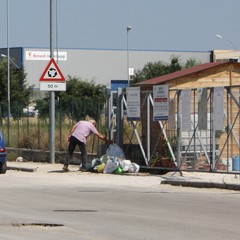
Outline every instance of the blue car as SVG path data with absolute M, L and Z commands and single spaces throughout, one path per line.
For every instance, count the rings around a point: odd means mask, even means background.
M 2 133 L 0 130 L 0 174 L 5 174 L 7 169 L 7 157 L 6 146 L 4 138 Z

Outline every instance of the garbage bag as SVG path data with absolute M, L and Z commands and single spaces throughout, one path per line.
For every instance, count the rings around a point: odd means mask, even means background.
M 120 166 L 121 166 L 123 171 L 126 172 L 128 172 L 129 168 L 131 165 L 132 164 L 130 160 L 123 160 L 120 162 Z
M 122 174 L 123 172 L 123 170 L 121 166 L 119 165 L 115 171 L 112 173 L 117 174 Z
M 129 166 L 128 172 L 132 173 L 136 173 L 139 172 L 140 166 L 139 165 L 135 163 L 131 163 L 130 168 Z
M 106 154 L 105 154 L 101 156 L 100 159 L 101 162 L 105 163 L 109 160 L 109 156 Z
M 107 174 L 112 173 L 118 168 L 119 164 L 119 159 L 116 157 L 109 157 L 109 159 L 106 164 L 104 169 L 103 173 Z
M 96 166 L 95 168 L 98 173 L 103 173 L 104 169 L 106 164 L 105 163 L 101 163 L 101 164 Z
M 116 144 L 110 144 L 106 152 L 107 155 L 110 156 L 119 158 L 120 160 L 123 159 L 121 160 L 125 159 L 125 155 L 122 149 Z
M 95 166 L 102 164 L 101 163 L 103 162 L 98 158 L 94 158 L 91 163 L 92 170 Z
M 91 163 L 91 171 L 97 171 L 97 168 L 96 167 L 101 164 L 102 164 L 102 161 L 98 158 L 94 158 Z

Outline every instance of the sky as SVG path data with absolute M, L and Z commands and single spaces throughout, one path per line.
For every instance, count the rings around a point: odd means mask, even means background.
M 207 51 L 217 49 L 240 49 L 240 0 L 55 0 L 57 3 L 57 48 L 117 49 L 127 49 L 127 43 L 129 50 L 154 50 Z M 0 48 L 7 48 L 7 1 L 9 2 L 9 6 L 8 13 L 9 23 L 8 27 L 9 35 L 8 43 L 9 47 L 19 47 L 50 48 L 50 0 L 5 0 L 0 0 Z M 127 26 L 131 26 L 132 28 L 127 34 Z M 216 38 L 217 34 L 224 38 Z

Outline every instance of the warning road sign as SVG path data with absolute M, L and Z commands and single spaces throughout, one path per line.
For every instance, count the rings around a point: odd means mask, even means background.
M 51 58 L 48 64 L 41 77 L 40 76 L 40 81 L 53 82 L 64 82 L 65 80 L 64 76 L 63 75 L 54 58 Z

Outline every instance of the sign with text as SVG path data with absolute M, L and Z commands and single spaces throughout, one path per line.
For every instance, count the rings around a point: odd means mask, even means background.
M 167 85 L 156 85 L 158 86 L 153 86 L 153 99 L 154 103 L 153 110 L 153 117 L 154 121 L 157 121 L 168 120 L 169 116 L 169 86 Z
M 49 61 L 50 59 L 50 51 L 26 51 L 25 54 L 25 58 L 26 60 L 41 61 Z M 67 52 L 54 52 L 54 59 L 56 59 L 60 61 L 67 61 Z
M 131 87 L 126 89 L 127 91 L 127 119 L 130 121 L 135 121 L 140 120 L 140 87 Z
M 66 91 L 66 85 L 65 81 L 64 83 L 54 82 L 56 83 L 50 82 L 41 82 L 40 85 L 40 90 L 45 91 Z

